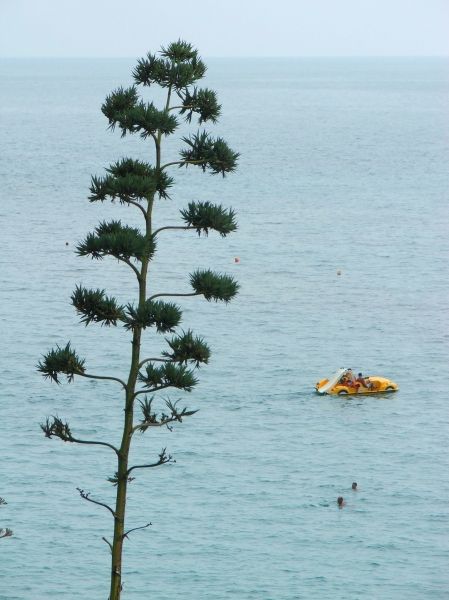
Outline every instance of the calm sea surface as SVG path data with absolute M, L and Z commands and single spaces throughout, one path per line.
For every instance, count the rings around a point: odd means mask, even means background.
M 136 439 L 133 460 L 151 463 L 164 446 L 177 459 L 175 464 L 139 472 L 129 491 L 128 528 L 153 523 L 148 529 L 135 532 L 126 543 L 123 598 L 160 600 L 449 599 L 448 321 L 449 195 L 448 61 L 443 59 L 210 60 L 206 85 L 218 91 L 224 115 L 213 131 L 241 153 L 238 173 L 223 180 L 195 170 L 173 172 L 177 182 L 171 201 L 157 202 L 155 225 L 179 224 L 179 210 L 193 200 L 220 202 L 237 210 L 240 230 L 227 239 L 175 231 L 162 234 L 152 270 L 151 291 L 189 292 L 188 274 L 199 266 L 233 274 L 241 283 L 241 294 L 228 307 L 186 297 L 183 326 L 205 336 L 213 351 L 213 361 L 200 372 L 201 383 L 193 394 L 172 394 L 200 412 L 171 431 L 154 431 Z M 110 536 L 112 521 L 106 510 L 80 499 L 76 487 L 88 490 L 96 500 L 111 502 L 115 491 L 107 481 L 116 468 L 109 449 L 70 445 L 44 438 L 38 426 L 49 415 L 60 415 L 79 437 L 118 443 L 123 402 L 116 384 L 82 380 L 59 388 L 42 379 L 34 368 L 42 353 L 70 340 L 92 373 L 125 376 L 130 346 L 127 332 L 80 325 L 68 298 L 77 283 L 103 288 L 126 303 L 135 299 L 134 281 L 127 268 L 106 260 L 100 264 L 74 256 L 74 245 L 102 219 L 119 219 L 138 225 L 138 211 L 109 204 L 91 206 L 87 200 L 90 177 L 123 155 L 153 160 L 151 143 L 109 132 L 99 106 L 112 88 L 130 83 L 131 60 L 3 61 L 0 65 L 1 162 L 0 343 L 0 494 L 9 504 L 0 508 L 0 526 L 14 529 L 14 538 L 0 540 L 0 596 L 1 600 L 107 599 L 110 555 L 101 536 Z M 342 366 L 393 378 L 402 388 L 396 395 L 360 398 L 316 397 L 313 384 Z M 164 346 L 163 339 L 146 334 L 145 354 L 153 357 Z M 174 159 L 182 143 L 177 135 L 165 145 L 165 159 Z M 340 494 L 348 501 L 343 511 L 335 503 Z M 351 482 L 358 481 L 359 492 L 351 492 Z

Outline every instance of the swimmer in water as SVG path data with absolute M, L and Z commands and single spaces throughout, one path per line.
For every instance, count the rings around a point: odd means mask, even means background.
M 352 485 L 352 490 L 354 491 L 358 491 L 357 488 L 357 482 L 353 482 Z
M 337 502 L 339 507 L 340 508 L 344 507 L 346 504 L 343 497 L 341 497 L 341 496 L 337 498 Z

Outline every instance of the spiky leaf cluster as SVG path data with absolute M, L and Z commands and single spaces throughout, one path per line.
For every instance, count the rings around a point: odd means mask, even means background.
M 140 261 L 145 257 L 151 258 L 154 254 L 155 250 L 155 240 L 152 238 L 148 239 L 140 233 L 137 228 L 122 225 L 120 221 L 113 221 L 109 222 L 103 222 L 95 228 L 95 232 L 87 235 L 85 240 L 77 245 L 77 253 L 81 256 L 89 255 L 94 259 L 101 259 L 105 256 L 111 256 L 121 260 L 127 260 L 134 259 Z
M 96 322 L 108 326 L 112 325 L 116 326 L 118 320 L 123 320 L 124 316 L 123 307 L 118 305 L 116 299 L 105 295 L 105 290 L 95 289 L 97 290 L 87 289 L 81 286 L 76 286 L 76 290 L 72 293 L 71 300 L 78 313 L 82 315 L 81 321 L 87 325 L 92 322 Z
M 104 177 L 92 177 L 90 189 L 91 194 L 89 197 L 90 202 L 103 201 L 108 197 L 113 201 L 117 198 L 122 204 L 130 201 L 151 200 L 156 192 L 160 198 L 169 198 L 167 191 L 173 184 L 173 179 L 164 172 L 156 169 L 152 167 L 147 163 L 129 158 L 125 158 L 111 165 L 106 171 L 110 174 Z
M 170 387 L 174 387 L 186 391 L 190 392 L 198 382 L 192 371 L 188 369 L 183 365 L 179 365 L 167 362 L 159 366 L 149 363 L 145 369 L 145 373 L 139 373 L 139 380 L 143 383 L 145 387 L 154 390 Z
M 61 374 L 66 375 L 68 382 L 72 382 L 75 375 L 81 375 L 85 373 L 84 359 L 80 359 L 72 348 L 70 342 L 63 348 L 58 346 L 46 354 L 37 366 L 37 370 L 45 377 L 59 384 L 60 383 L 59 376 Z
M 157 412 L 153 411 L 152 407 L 154 400 L 154 395 L 150 398 L 145 397 L 144 400 L 140 401 L 140 406 L 142 413 L 142 419 L 141 424 L 146 424 L 146 428 L 152 425 L 156 426 L 160 424 L 160 420 L 158 416 Z
M 237 294 L 239 287 L 238 283 L 230 276 L 223 274 L 217 274 L 210 270 L 198 270 L 190 275 L 190 282 L 192 287 L 197 294 L 203 295 L 206 300 L 211 301 L 211 300 L 228 302 Z
M 180 39 L 175 42 L 171 42 L 167 47 L 161 47 L 160 55 L 164 57 L 175 62 L 188 62 L 198 58 L 198 52 L 193 45 Z
M 57 417 L 53 417 L 53 419 L 51 420 L 47 418 L 45 423 L 39 425 L 47 438 L 57 437 L 66 442 L 74 442 L 73 437 L 68 423 L 63 421 Z
M 135 133 L 139 132 L 143 138 L 153 135 L 159 130 L 166 135 L 172 133 L 177 127 L 177 119 L 166 110 L 160 110 L 155 107 L 153 103 L 146 103 L 139 99 L 136 88 L 133 86 L 126 89 L 120 87 L 107 96 L 101 108 L 104 115 L 108 118 L 109 126 L 113 131 L 117 125 L 120 128 L 122 137 L 129 133 Z
M 171 87 L 177 90 L 181 90 L 193 84 L 204 76 L 206 69 L 205 65 L 198 56 L 197 50 L 190 44 L 179 39 L 177 42 L 172 43 L 166 48 L 162 48 L 159 56 L 149 53 L 146 57 L 139 60 L 136 67 L 133 72 L 133 76 L 136 83 L 148 86 L 156 84 L 164 88 Z
M 223 237 L 236 230 L 237 226 L 235 218 L 235 212 L 231 209 L 227 210 L 220 205 L 215 205 L 209 202 L 190 202 L 187 209 L 180 211 L 182 217 L 188 226 L 195 227 L 199 235 L 203 232 L 207 236 L 210 228 L 216 231 Z
M 133 133 L 139 132 L 141 137 L 144 139 L 151 135 L 155 135 L 159 131 L 166 136 L 174 132 L 178 126 L 178 122 L 176 116 L 168 112 L 168 110 L 160 110 L 155 107 L 153 103 L 146 103 L 141 101 L 127 113 L 125 125 L 126 129 Z M 123 132 L 124 127 L 121 128 Z
M 165 351 L 161 354 L 174 362 L 187 364 L 189 362 L 194 363 L 196 367 L 199 367 L 200 363 L 207 364 L 210 357 L 210 349 L 201 337 L 194 336 L 192 331 L 189 330 L 181 335 L 175 336 L 169 340 L 166 340 L 171 350 L 172 351 Z
M 107 481 L 111 483 L 112 485 L 117 486 L 119 482 L 119 475 L 117 471 L 116 470 L 113 477 L 109 477 L 108 476 Z M 126 476 L 122 479 L 126 479 L 128 483 L 131 483 L 133 480 L 134 482 L 134 477 L 126 477 Z
M 182 312 L 176 304 L 167 302 L 147 300 L 142 306 L 136 308 L 131 305 L 126 306 L 125 328 L 132 329 L 139 327 L 143 329 L 154 326 L 159 333 L 165 333 L 172 332 L 177 325 L 181 322 Z
M 221 111 L 221 105 L 218 103 L 216 94 L 214 91 L 207 88 L 199 89 L 195 87 L 191 92 L 188 88 L 185 90 L 183 98 L 183 105 L 180 111 L 180 114 L 185 114 L 186 121 L 190 123 L 192 119 L 193 114 L 196 113 L 199 115 L 198 120 L 200 124 L 209 121 L 216 123 Z
M 235 171 L 239 154 L 231 150 L 225 141 L 221 138 L 214 139 L 211 135 L 204 131 L 187 137 L 183 137 L 183 141 L 187 144 L 187 148 L 180 152 L 181 157 L 185 165 L 195 164 L 201 167 L 204 171 L 208 170 L 213 174 L 217 174 L 221 173 L 224 177 L 226 173 Z
M 108 119 L 110 129 L 114 130 L 117 124 L 122 130 L 122 136 L 132 131 L 132 124 L 128 119 L 129 111 L 137 105 L 139 98 L 135 86 L 127 88 L 120 87 L 107 96 L 101 108 L 102 112 Z

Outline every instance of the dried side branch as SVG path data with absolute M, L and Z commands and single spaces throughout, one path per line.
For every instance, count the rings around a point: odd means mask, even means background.
M 103 536 L 102 539 L 104 541 L 107 543 L 110 549 L 112 555 L 112 545 L 109 541 L 108 539 Z
M 129 539 L 128 536 L 131 532 L 146 528 L 152 525 L 152 523 L 150 522 L 143 526 L 133 528 L 127 531 L 123 534 L 122 539 L 126 539 L 125 538 Z
M 80 488 L 76 488 L 82 498 L 90 502 L 103 507 L 107 509 L 112 515 L 115 519 L 116 515 L 115 512 L 107 504 L 94 500 L 90 498 L 90 493 L 86 492 Z

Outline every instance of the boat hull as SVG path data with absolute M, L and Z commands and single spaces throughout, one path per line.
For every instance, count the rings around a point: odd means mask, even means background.
M 364 378 L 372 384 L 371 389 L 360 384 L 356 386 L 338 383 L 330 387 L 329 386 L 329 379 L 324 379 L 318 382 L 315 387 L 316 391 L 321 394 L 340 395 L 355 395 L 387 393 L 398 391 L 399 387 L 396 383 L 389 379 L 378 376 L 371 376 Z

